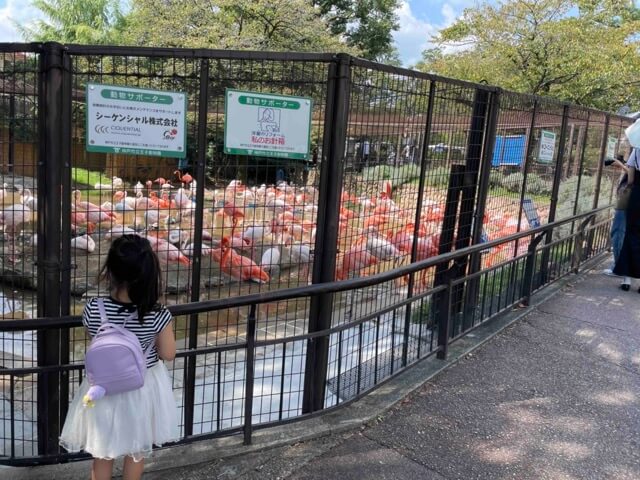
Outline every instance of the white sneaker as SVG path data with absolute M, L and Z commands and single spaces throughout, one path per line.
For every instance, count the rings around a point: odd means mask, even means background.
M 619 276 L 615 274 L 612 269 L 608 268 L 609 269 L 604 269 L 602 272 L 602 274 L 609 276 L 617 277 Z

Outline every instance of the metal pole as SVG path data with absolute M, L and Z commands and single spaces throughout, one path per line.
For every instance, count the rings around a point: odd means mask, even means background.
M 245 389 L 243 441 L 244 445 L 250 445 L 252 437 L 252 415 L 255 367 L 254 363 L 255 357 L 256 312 L 256 304 L 251 304 L 247 324 L 247 347 L 245 365 L 246 369 L 245 374 Z
M 592 208 L 595 209 L 599 206 L 599 200 L 601 188 L 602 175 L 607 148 L 610 118 L 610 114 L 605 114 L 605 123 L 603 131 L 603 135 L 600 148 L 599 162 L 598 162 L 596 183 L 594 193 L 594 198 Z M 593 230 L 589 232 L 586 249 L 586 256 L 588 257 L 591 253 L 593 247 L 594 233 Z
M 69 315 L 71 311 L 71 272 L 74 267 L 71 263 L 71 184 L 72 176 L 71 172 L 72 154 L 71 144 L 72 134 L 71 124 L 72 112 L 72 70 L 71 59 L 65 50 L 63 54 L 63 64 L 65 73 L 63 84 L 63 96 L 61 126 L 63 133 L 60 147 L 62 152 L 61 195 L 61 274 L 60 311 L 61 315 Z M 69 386 L 69 371 L 62 371 L 60 375 L 60 426 L 64 422 L 68 410 Z M 61 329 L 60 334 L 60 364 L 68 364 L 70 360 L 70 329 Z
M 465 165 L 462 173 L 462 182 L 459 220 L 455 246 L 456 250 L 469 246 L 472 240 L 472 225 L 475 213 L 481 213 L 479 225 L 481 234 L 483 212 L 476 212 L 476 195 L 481 163 L 483 156 L 483 150 L 489 110 L 490 92 L 482 89 L 476 89 L 474 98 L 466 152 L 467 152 Z M 464 284 L 460 283 L 455 285 L 451 300 L 457 319 L 463 305 L 464 291 Z M 456 275 L 465 275 L 470 257 L 463 257 L 457 262 Z M 457 321 L 455 328 L 462 327 Z M 474 227 L 478 228 L 478 221 Z M 487 157 L 490 163 L 491 157 Z
M 538 100 L 536 98 L 534 101 L 531 120 L 527 140 L 525 151 L 524 166 L 523 181 L 522 192 L 521 190 L 518 218 L 517 232 L 521 232 L 521 224 L 523 212 L 523 204 L 526 194 L 527 181 L 529 170 L 529 161 L 532 155 L 533 145 L 533 137 L 536 118 L 539 106 Z M 515 243 L 514 256 L 517 256 L 518 247 L 520 242 L 517 239 Z
M 426 180 L 426 176 L 428 149 L 429 140 L 431 135 L 431 131 L 435 90 L 435 81 L 431 80 L 429 87 L 429 97 L 422 145 L 419 181 L 415 220 L 414 221 L 414 234 L 411 253 L 411 263 L 415 262 L 417 257 L 418 237 L 417 232 L 419 228 Z M 411 320 L 411 304 L 408 304 L 406 309 L 404 331 L 404 339 L 402 349 L 402 366 L 407 366 L 408 343 Z M 409 276 L 408 289 L 407 298 L 412 298 L 414 289 L 415 274 Z
M 317 223 L 318 227 L 315 248 L 315 257 L 312 276 L 313 284 L 317 283 L 333 281 L 335 277 L 335 267 L 338 244 L 338 215 L 342 182 L 342 176 L 350 98 L 350 55 L 338 54 L 334 62 L 330 63 L 324 130 L 324 137 Z M 307 346 L 302 413 L 310 413 L 323 408 L 328 361 L 329 337 L 323 336 L 308 340 Z M 312 333 L 330 328 L 333 314 L 333 294 L 324 294 L 312 297 L 310 305 L 308 332 Z
M 552 223 L 555 219 L 559 188 L 562 178 L 562 169 L 565 147 L 566 129 L 567 131 L 569 105 L 565 104 L 563 107 L 563 111 L 558 151 L 555 168 L 549 212 L 548 223 Z M 548 271 L 548 264 L 550 252 L 549 249 L 545 249 L 542 253 L 541 267 L 542 281 L 545 282 Z M 549 230 L 546 235 L 545 244 L 551 243 L 553 230 Z
M 447 288 L 441 297 L 439 304 L 438 315 L 438 345 L 437 358 L 443 360 L 447 358 L 450 333 L 452 324 L 451 312 L 452 302 L 452 282 L 454 277 L 457 273 L 451 269 L 444 273 Z M 452 268 L 455 269 L 455 262 Z
M 588 138 L 588 134 L 589 130 L 591 113 L 589 111 L 587 114 L 587 120 L 582 137 L 582 142 L 580 156 L 580 161 L 578 169 L 578 181 L 576 189 L 576 194 L 573 211 L 572 215 L 576 215 L 578 208 L 578 203 L 580 196 L 580 189 L 582 181 L 582 177 L 584 169 L 584 164 L 585 154 Z M 572 229 L 573 231 L 573 224 Z
M 9 118 L 8 147 L 8 160 L 7 171 L 9 174 L 13 173 L 13 169 L 15 161 L 15 127 L 16 123 L 15 112 L 15 95 L 9 95 Z
M 192 259 L 191 296 L 191 301 L 196 302 L 200 300 L 200 287 L 204 200 L 205 174 L 207 143 L 207 119 L 209 72 L 209 59 L 202 59 L 200 63 L 200 78 L 198 106 L 197 154 L 195 167 L 196 187 L 196 198 L 194 232 L 194 250 Z M 184 433 L 185 437 L 193 435 L 193 425 L 195 394 L 195 383 L 197 358 L 195 354 L 185 358 L 186 364 L 184 375 Z M 197 347 L 198 315 L 194 314 L 189 317 L 188 349 L 193 352 Z
M 61 171 L 64 160 L 63 155 L 69 148 L 62 145 L 70 140 L 64 137 L 63 117 L 65 110 L 63 106 L 64 67 L 63 58 L 64 47 L 56 43 L 45 43 L 40 57 L 39 86 L 39 133 L 40 137 L 38 171 L 38 216 L 37 229 L 39 238 L 43 239 L 38 245 L 37 271 L 38 295 L 38 316 L 60 316 L 61 272 Z M 61 425 L 59 416 L 60 406 L 59 374 L 38 374 L 38 449 L 40 455 L 53 454 L 58 453 L 58 439 Z M 61 339 L 60 330 L 40 330 L 37 335 L 37 356 L 39 366 L 60 365 L 60 347 Z
M 489 190 L 489 182 L 497 129 L 498 117 L 500 109 L 501 90 L 492 93 L 486 114 L 488 119 L 485 125 L 485 132 L 478 184 L 478 193 L 473 221 L 472 244 L 481 244 L 484 218 Z M 479 277 L 469 281 L 467 286 L 465 306 L 465 311 L 463 329 L 470 327 L 469 321 L 474 317 L 468 314 L 476 309 L 479 286 Z M 469 273 L 472 274 L 479 271 L 481 267 L 481 252 L 470 255 L 469 266 Z
M 600 153 L 597 172 L 597 179 L 596 183 L 594 196 L 593 209 L 596 209 L 599 205 L 599 199 L 601 187 L 601 183 L 604 164 L 607 148 L 609 130 L 610 120 L 610 115 L 606 113 L 605 119 L 605 123 L 603 132 L 603 136 L 600 149 Z

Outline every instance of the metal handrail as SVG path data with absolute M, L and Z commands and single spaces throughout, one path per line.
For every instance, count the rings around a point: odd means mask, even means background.
M 283 289 L 232 297 L 173 305 L 167 307 L 173 316 L 181 316 L 266 303 L 319 295 L 329 293 L 334 293 L 368 287 L 393 280 L 400 277 L 413 274 L 421 270 L 456 260 L 461 257 L 482 251 L 529 236 L 545 233 L 562 225 L 589 217 L 593 217 L 600 212 L 610 209 L 612 205 L 608 205 L 534 228 L 484 243 L 470 246 L 376 274 L 370 276 Z M 24 320 L 8 320 L 0 323 L 0 331 L 14 331 L 56 329 L 82 326 L 79 315 L 54 317 L 42 317 Z

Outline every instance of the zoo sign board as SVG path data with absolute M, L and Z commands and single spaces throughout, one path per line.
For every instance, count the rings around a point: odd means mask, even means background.
M 311 128 L 312 98 L 257 93 L 227 89 L 225 105 L 225 131 L 224 152 L 228 154 L 273 157 L 308 160 Z
M 539 146 L 538 161 L 541 163 L 552 163 L 554 155 L 555 149 L 556 134 L 552 132 L 544 130 L 541 130 L 540 137 Z
M 121 86 L 88 83 L 86 91 L 87 112 L 86 117 L 86 149 L 90 152 L 112 153 L 181 158 L 186 157 L 186 95 L 181 92 L 174 92 L 151 90 Z

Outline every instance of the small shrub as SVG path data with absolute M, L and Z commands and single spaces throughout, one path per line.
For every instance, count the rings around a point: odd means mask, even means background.
M 430 187 L 439 188 L 446 188 L 449 184 L 450 168 L 442 166 L 432 169 L 427 169 L 426 174 L 425 184 Z
M 552 182 L 545 180 L 538 175 L 530 172 L 527 176 L 526 190 L 528 194 L 535 195 L 550 195 L 552 191 Z
M 499 170 L 493 170 L 490 172 L 489 181 L 489 187 L 492 188 L 500 187 L 502 183 L 502 180 L 504 176 Z
M 362 173 L 362 177 L 363 181 L 368 182 L 373 182 L 383 180 L 387 180 L 392 178 L 392 173 L 393 167 L 385 165 L 377 165 L 379 166 L 370 167 L 363 169 Z
M 514 192 L 520 192 L 521 190 L 524 179 L 524 174 L 521 172 L 517 172 L 508 175 L 502 178 L 502 187 L 509 191 Z

